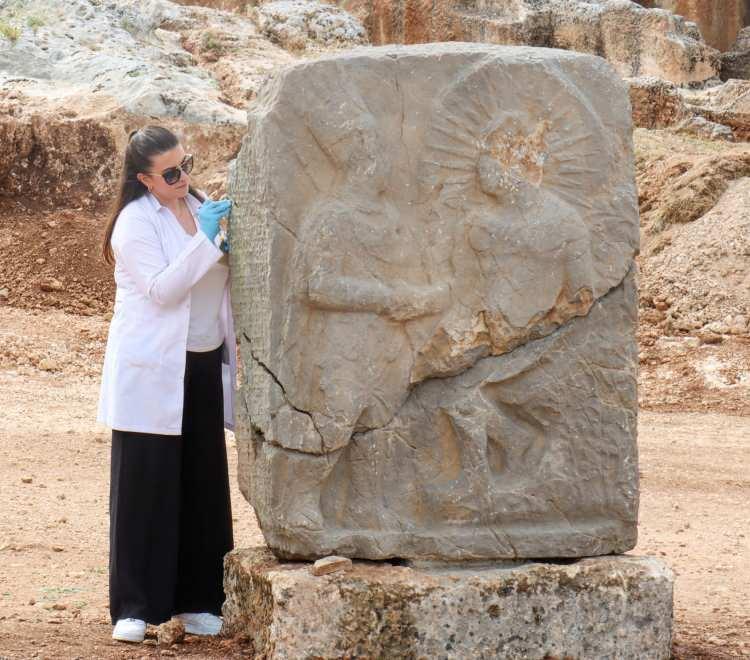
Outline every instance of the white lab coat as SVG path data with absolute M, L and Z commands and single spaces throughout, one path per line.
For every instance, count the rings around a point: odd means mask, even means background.
M 174 215 L 150 192 L 123 207 L 115 224 L 111 242 L 116 261 L 114 276 L 117 287 L 113 315 L 110 324 L 104 359 L 98 408 L 97 421 L 113 429 L 156 434 L 181 435 L 186 351 L 191 299 L 191 288 L 222 255 L 222 251 L 200 230 L 185 244 L 185 232 Z M 228 280 L 220 309 L 220 318 L 225 339 L 222 354 L 222 373 L 225 429 L 234 430 L 234 392 L 236 380 L 236 344 Z M 185 198 L 195 216 L 202 203 L 189 193 Z

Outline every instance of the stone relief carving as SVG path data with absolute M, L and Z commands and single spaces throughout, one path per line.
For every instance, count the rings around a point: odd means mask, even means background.
M 246 377 L 240 397 L 245 405 L 238 441 L 247 445 L 240 474 L 270 546 L 282 556 L 314 556 L 330 552 L 375 558 L 398 556 L 450 558 L 570 556 L 621 551 L 634 545 L 637 497 L 633 258 L 638 237 L 627 93 L 607 64 L 591 57 L 542 49 L 433 44 L 358 51 L 286 69 L 261 94 L 229 188 L 245 214 L 233 215 L 233 299 L 240 326 Z

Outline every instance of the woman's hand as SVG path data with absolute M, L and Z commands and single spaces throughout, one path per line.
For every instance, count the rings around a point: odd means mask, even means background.
M 230 210 L 232 203 L 231 199 L 225 199 L 218 201 L 206 200 L 199 209 L 198 213 L 198 217 L 200 228 L 208 237 L 213 242 L 219 231 L 219 222 Z

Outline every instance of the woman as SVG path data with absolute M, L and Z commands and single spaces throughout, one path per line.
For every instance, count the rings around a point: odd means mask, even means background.
M 228 286 L 227 244 L 220 241 L 219 220 L 230 211 L 231 200 L 212 201 L 189 185 L 193 159 L 170 131 L 156 125 L 132 132 L 125 153 L 118 198 L 103 241 L 104 260 L 115 265 L 116 298 L 105 353 L 97 421 L 112 429 L 110 496 L 109 596 L 114 640 L 142 642 L 147 623 L 160 624 L 175 615 L 184 621 L 187 633 L 216 635 L 221 627 L 223 556 L 234 547 L 224 427 L 233 429 L 232 387 L 236 372 L 236 347 Z

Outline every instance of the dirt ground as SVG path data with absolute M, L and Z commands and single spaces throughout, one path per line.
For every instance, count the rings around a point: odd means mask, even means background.
M 53 309 L 33 310 L 0 305 L 0 391 L 3 395 L 0 422 L 0 502 L 0 658 L 150 658 L 159 656 L 218 658 L 253 657 L 248 640 L 187 636 L 185 643 L 163 648 L 156 645 L 155 629 L 150 625 L 146 645 L 131 645 L 112 641 L 107 601 L 108 523 L 109 431 L 95 423 L 100 366 L 108 325 L 106 317 L 76 315 Z M 642 479 L 639 544 L 632 553 L 661 556 L 675 570 L 675 658 L 750 658 L 750 529 L 748 525 L 750 432 L 750 418 L 717 411 L 712 413 L 642 411 L 640 418 L 640 455 Z M 227 433 L 236 546 L 245 546 L 263 542 L 250 507 L 243 499 L 236 484 L 236 455 L 234 434 Z M 642 371 L 641 399 L 653 408 L 678 408 L 659 374 L 675 366 L 648 367 Z M 694 384 L 683 388 L 699 401 Z M 694 350 L 698 363 L 712 357 Z M 659 396 L 646 396 L 653 389 Z

